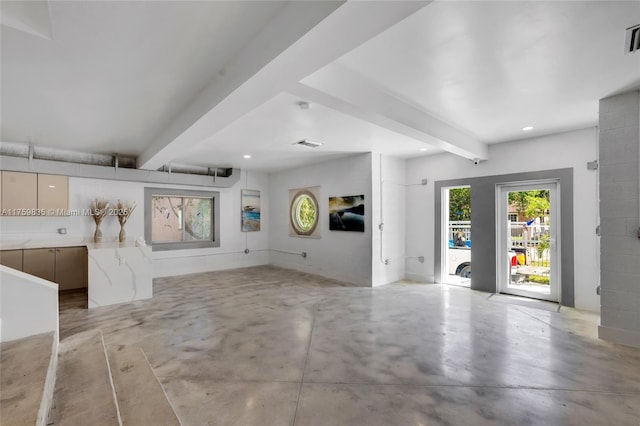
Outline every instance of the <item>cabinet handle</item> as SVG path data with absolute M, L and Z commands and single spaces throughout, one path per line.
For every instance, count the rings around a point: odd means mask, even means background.
M 50 249 L 47 251 L 51 252 L 54 252 L 54 249 Z
M 54 250 L 57 252 L 60 252 L 60 249 L 58 248 Z

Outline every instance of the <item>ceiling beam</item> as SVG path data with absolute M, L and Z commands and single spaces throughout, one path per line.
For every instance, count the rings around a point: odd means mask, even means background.
M 290 87 L 288 91 L 306 100 L 318 103 L 396 132 L 465 158 L 486 160 L 488 156 L 488 145 L 461 130 L 454 127 L 434 116 L 388 93 L 362 75 L 338 63 L 333 63 Z
M 281 13 L 244 49 L 228 65 L 224 71 L 215 76 L 211 82 L 173 122 L 168 125 L 138 158 L 138 168 L 155 170 L 200 143 L 293 84 L 309 75 L 430 3 L 430 1 L 405 1 L 291 2 L 286 5 Z
M 53 40 L 53 32 L 49 6 L 49 1 L 2 1 L 0 4 L 0 21 L 2 25 L 33 35 L 49 40 Z

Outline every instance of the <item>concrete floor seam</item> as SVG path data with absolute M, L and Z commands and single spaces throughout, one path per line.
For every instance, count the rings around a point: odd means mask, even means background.
M 315 328 L 316 319 L 316 315 L 318 311 L 320 301 L 314 305 L 311 325 L 309 337 L 302 372 L 297 398 L 295 411 L 294 413 L 292 425 L 296 425 L 296 418 L 300 401 L 300 398 L 304 381 L 305 374 L 313 337 L 313 333 Z

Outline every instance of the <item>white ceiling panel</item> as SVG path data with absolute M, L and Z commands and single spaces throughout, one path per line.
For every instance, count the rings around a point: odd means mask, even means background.
M 387 129 L 353 117 L 318 104 L 311 104 L 310 109 L 301 109 L 298 104 L 302 99 L 287 93 L 281 93 L 175 160 L 178 163 L 201 165 L 214 164 L 218 166 L 233 166 L 268 172 L 284 168 L 294 167 L 326 160 L 341 156 L 365 152 L 378 152 L 400 158 L 410 158 L 435 152 L 437 150 L 420 151 L 430 146 L 422 142 L 399 134 Z M 303 139 L 324 143 L 320 148 L 310 148 L 293 144 Z M 247 153 L 253 157 L 247 160 L 242 157 Z
M 2 140 L 38 144 L 97 152 L 136 154 L 140 153 L 166 122 L 172 119 L 246 43 L 279 12 L 285 2 L 193 2 L 99 1 L 77 2 L 54 1 L 49 4 L 54 38 L 50 41 L 6 26 L 2 26 Z
M 617 93 L 640 88 L 640 52 L 624 55 L 625 28 L 640 24 L 640 1 L 433 1 L 356 2 L 218 1 L 65 1 L 35 2 L 28 7 L 3 0 L 0 5 L 11 14 L 3 16 L 1 34 L 1 141 L 26 143 L 89 153 L 137 155 L 139 167 L 154 169 L 167 162 L 208 166 L 228 166 L 265 171 L 294 167 L 361 152 L 377 152 L 406 158 L 444 151 L 469 158 L 482 156 L 489 144 L 597 125 L 599 99 Z M 311 149 L 291 145 L 305 138 L 325 143 L 321 148 Z M 311 110 L 300 110 L 298 101 L 311 101 Z M 533 132 L 522 132 L 524 126 L 534 126 Z
M 436 1 L 338 60 L 343 65 L 373 81 L 389 93 L 474 135 L 487 143 L 501 142 L 534 135 L 587 127 L 597 124 L 598 100 L 622 90 L 640 86 L 640 54 L 624 55 L 625 28 L 640 24 L 640 2 L 580 1 L 514 2 L 496 1 Z M 534 125 L 534 132 L 523 134 L 521 128 Z

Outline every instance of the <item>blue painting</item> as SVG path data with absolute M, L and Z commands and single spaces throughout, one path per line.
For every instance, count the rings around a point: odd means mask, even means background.
M 329 225 L 330 230 L 341 231 L 364 232 L 365 228 L 365 210 L 364 195 L 353 196 L 329 197 Z
M 244 189 L 241 192 L 242 218 L 242 232 L 251 232 L 260 231 L 260 191 Z

